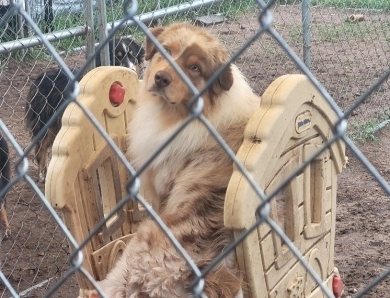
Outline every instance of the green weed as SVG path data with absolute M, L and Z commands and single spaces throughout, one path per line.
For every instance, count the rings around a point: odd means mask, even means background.
M 367 141 L 376 142 L 380 139 L 375 135 L 375 129 L 378 125 L 380 122 L 376 120 L 370 120 L 365 123 L 359 124 L 355 124 L 347 135 L 351 140 L 355 142 L 359 142 L 363 143 Z
M 347 134 L 350 139 L 351 137 L 351 140 L 363 143 L 367 141 L 378 142 L 379 138 L 375 135 L 378 130 L 380 125 L 390 120 L 390 110 L 386 110 L 380 118 L 381 119 L 369 120 L 364 123 L 356 124 L 351 128 Z

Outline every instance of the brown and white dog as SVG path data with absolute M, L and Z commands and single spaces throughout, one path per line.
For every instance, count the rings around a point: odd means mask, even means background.
M 227 186 L 233 170 L 233 162 L 214 139 L 200 121 L 194 120 L 158 155 L 141 178 L 142 185 L 152 191 L 154 198 L 146 198 L 153 203 L 162 219 L 201 270 L 220 254 L 233 239 L 232 232 L 224 227 L 223 217 L 224 201 Z M 160 297 L 191 297 L 191 283 L 194 279 L 195 275 L 169 240 L 153 220 L 145 220 L 140 226 L 136 234 L 130 241 L 122 256 L 100 285 L 107 296 L 111 298 Z M 181 124 L 184 119 L 190 115 L 187 105 L 193 94 L 151 42 L 147 39 L 145 58 L 147 65 L 139 90 L 137 106 L 129 126 L 129 145 L 128 152 L 131 163 L 137 168 L 141 167 L 152 154 Z M 203 113 L 235 153 L 243 141 L 244 129 L 248 120 L 260 104 L 260 98 L 254 94 L 244 77 L 235 65 L 230 65 L 203 95 L 204 103 Z M 159 27 L 151 29 L 151 33 L 155 36 L 192 82 L 196 88 L 201 89 L 216 70 L 228 60 L 228 53 L 218 40 L 206 30 L 184 23 L 177 23 L 167 27 Z M 234 254 L 230 254 L 205 277 L 204 293 L 208 298 L 239 297 L 242 284 L 241 274 L 236 267 Z

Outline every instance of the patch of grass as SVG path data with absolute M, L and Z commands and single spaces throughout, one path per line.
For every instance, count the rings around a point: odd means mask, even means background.
M 378 142 L 379 140 L 380 139 L 376 136 L 376 132 L 379 130 L 379 126 L 388 121 L 390 120 L 390 109 L 384 112 L 382 117 L 380 118 L 382 119 L 368 120 L 367 122 L 359 124 L 355 124 L 349 131 L 347 134 L 350 139 L 351 137 L 351 140 L 356 141 L 362 143 L 367 142 L 365 141 Z M 388 125 L 390 124 L 385 124 Z
M 335 7 L 340 8 L 345 8 L 366 9 L 373 9 L 377 10 L 390 11 L 390 1 L 388 0 L 311 0 L 311 5 L 319 5 Z
M 375 135 L 376 128 L 380 123 L 380 121 L 376 120 L 370 120 L 365 123 L 359 124 L 354 125 L 351 130 L 347 134 L 349 138 L 355 142 L 358 142 L 363 143 L 367 141 L 375 142 L 379 142 L 379 138 Z
M 58 51 L 68 51 L 68 50 L 83 46 L 85 45 L 85 36 L 75 36 L 70 38 L 61 40 L 53 43 L 53 44 L 57 50 Z
M 295 24 L 291 26 L 290 25 L 289 36 L 295 41 L 302 41 L 302 25 Z M 280 30 L 283 28 L 278 28 L 281 26 L 277 26 L 275 25 L 276 30 Z
M 355 23 L 348 23 L 346 22 L 337 26 L 335 24 L 331 25 L 324 25 L 324 24 L 312 27 L 312 34 L 313 38 L 321 41 L 332 42 L 338 42 L 341 40 L 352 40 L 350 39 L 359 40 L 363 40 L 369 35 L 374 33 L 378 29 L 374 26 L 365 24 Z
M 316 24 L 311 26 L 311 37 L 312 41 L 319 42 L 328 42 L 337 43 L 341 41 L 358 40 L 362 41 L 367 39 L 367 37 L 372 38 L 372 36 L 378 34 L 378 27 L 371 24 L 363 23 L 353 23 L 345 22 L 341 24 Z M 302 26 L 297 24 L 290 27 L 289 36 L 294 40 L 302 40 Z M 386 35 L 390 30 L 390 22 L 383 22 L 379 30 Z M 389 37 L 384 38 L 390 39 L 390 34 Z
M 66 28 L 70 28 L 79 26 L 83 26 L 85 23 L 84 14 L 80 12 L 75 12 L 73 13 L 61 13 L 56 15 L 55 18 L 54 23 L 55 31 L 60 30 L 62 30 Z
M 236 16 L 240 13 L 243 13 L 258 6 L 256 0 L 246 0 L 242 1 L 238 0 L 226 0 L 224 1 L 218 2 L 195 9 L 191 9 L 184 12 L 178 12 L 171 16 L 162 19 L 163 23 L 171 23 L 175 21 L 180 21 L 194 19 L 198 16 L 202 15 L 219 14 L 232 18 Z M 123 10 L 122 5 L 115 4 L 113 5 L 108 5 L 107 8 L 108 22 L 109 22 L 123 18 Z M 141 14 L 155 10 L 155 0 L 140 1 L 141 6 L 138 9 L 138 14 Z M 186 1 L 178 0 L 173 1 L 169 0 L 161 0 L 159 9 L 162 9 L 175 6 Z
M 0 55 L 0 75 L 4 73 L 3 72 L 7 69 L 7 64 L 8 60 L 6 56 L 4 55 Z
M 365 9 L 379 10 L 386 11 L 390 11 L 390 0 L 310 0 L 310 6 L 318 5 L 331 7 L 342 8 Z M 303 0 L 277 0 L 275 4 L 280 5 L 296 4 L 300 5 Z M 265 2 L 269 2 L 269 0 Z
M 232 18 L 240 13 L 245 12 L 256 7 L 258 3 L 254 0 L 227 0 L 185 12 L 179 12 L 172 16 L 164 18 L 162 23 L 165 25 L 178 21 L 194 20 L 197 16 L 215 14 L 219 13 Z M 55 32 L 56 31 L 85 25 L 85 20 L 84 15 L 80 12 L 76 13 L 60 13 L 55 16 L 53 24 Z M 85 45 L 85 36 L 79 36 L 66 39 L 52 43 L 58 51 L 67 51 L 71 49 Z M 124 16 L 123 8 L 120 1 L 114 1 L 112 5 L 108 4 L 106 8 L 107 14 L 107 21 L 108 23 L 122 19 Z M 133 35 L 136 41 L 142 42 L 144 38 L 144 34 L 133 26 L 128 26 L 120 30 L 117 35 Z M 147 0 L 139 2 L 138 14 L 153 11 L 155 7 L 156 0 Z M 160 0 L 160 9 L 174 6 L 184 2 L 183 0 Z M 45 23 L 41 20 L 38 25 L 42 31 L 45 27 Z M 94 23 L 97 27 L 97 10 L 94 11 Z M 96 40 L 98 40 L 98 30 L 95 28 L 96 36 Z
M 51 55 L 49 55 L 45 47 L 43 46 L 38 46 L 40 47 L 29 48 L 31 49 L 27 50 L 25 57 L 25 59 L 30 60 L 40 60 L 40 61 L 44 60 L 48 61 L 51 59 Z
M 277 0 L 276 3 L 277 5 L 281 5 L 296 4 L 300 4 L 301 2 L 301 0 Z M 267 3 L 271 1 L 272 0 L 267 0 L 269 1 L 264 1 Z
M 219 13 L 225 15 L 223 16 L 232 17 L 237 16 L 238 14 L 249 10 L 257 7 L 257 2 L 254 0 L 227 0 L 219 2 L 213 3 L 209 5 L 205 5 L 202 7 L 184 12 L 178 12 L 172 17 L 177 21 L 183 20 L 193 16 L 202 15 L 215 14 Z M 113 5 L 107 4 L 107 18 L 108 22 L 109 22 L 123 18 L 124 14 L 122 5 L 119 3 L 114 3 Z M 156 9 L 155 4 L 155 0 L 149 0 L 145 1 L 140 1 L 140 5 L 138 9 L 137 14 L 141 14 L 151 12 Z M 161 0 L 159 9 L 162 9 L 175 6 L 187 1 L 179 0 Z
M 175 13 L 174 15 L 165 17 L 160 19 L 163 26 L 164 25 L 168 25 L 175 22 L 182 21 L 194 21 L 199 16 L 217 14 L 221 14 L 226 17 L 233 18 L 239 14 L 244 13 L 257 7 L 257 2 L 254 0 L 226 0 L 196 9 L 192 9 L 188 11 Z M 121 5 L 114 4 L 114 5 L 107 5 L 107 19 L 109 23 L 115 20 L 123 19 L 123 9 Z M 144 39 L 144 33 L 133 26 L 129 26 L 118 31 L 118 35 L 133 35 L 133 38 L 138 42 L 142 42 Z M 147 1 L 141 1 L 138 10 L 138 14 L 140 14 L 155 10 L 155 0 L 149 0 Z M 161 0 L 160 9 L 162 9 L 186 2 L 177 0 L 173 1 L 167 0 Z
M 257 6 L 257 1 L 253 0 L 224 0 L 226 1 L 217 2 L 199 9 L 196 11 L 200 14 L 204 14 L 207 13 L 211 14 L 218 13 L 224 14 L 226 16 L 231 17 L 235 16 L 240 13 Z M 143 1 L 139 3 L 144 3 L 142 7 L 139 8 L 139 12 L 149 11 L 153 11 L 155 8 L 155 0 L 151 0 L 147 1 Z M 185 1 L 179 0 L 160 0 L 160 8 L 164 8 L 171 7 L 182 3 Z

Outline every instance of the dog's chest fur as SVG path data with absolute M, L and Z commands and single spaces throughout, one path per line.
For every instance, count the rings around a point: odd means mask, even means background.
M 195 159 L 200 150 L 210 150 L 211 143 L 215 148 L 215 143 L 204 126 L 196 120 L 192 122 L 174 138 L 152 162 L 149 169 L 153 174 L 154 185 L 155 189 L 160 196 L 165 196 L 173 186 L 175 180 L 183 170 L 189 171 L 191 160 Z M 161 107 L 155 105 L 155 102 L 145 102 L 138 107 L 134 117 L 131 122 L 129 132 L 130 136 L 129 143 L 129 158 L 133 165 L 137 168 L 141 167 L 152 155 L 157 149 L 167 141 L 176 130 L 180 127 L 181 122 L 167 128 L 159 114 Z
M 206 185 L 210 184 L 209 191 L 226 187 L 232 171 L 232 161 L 206 128 L 199 120 L 193 120 L 154 158 L 148 168 L 148 178 L 160 200 L 169 196 L 173 187 L 177 188 L 181 186 L 189 188 L 188 183 Z M 140 87 L 141 95 L 129 126 L 129 144 L 128 157 L 134 167 L 139 168 L 173 135 L 181 125 L 183 121 L 173 123 L 169 120 L 170 114 L 163 101 L 145 91 L 146 82 L 142 82 Z M 223 138 L 235 153 L 242 142 L 244 128 L 249 118 L 258 107 L 259 99 L 252 91 L 236 67 L 232 65 L 235 80 L 233 86 L 228 92 L 223 93 L 208 120 Z

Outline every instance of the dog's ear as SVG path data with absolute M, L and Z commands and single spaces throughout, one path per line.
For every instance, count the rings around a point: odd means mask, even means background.
M 151 59 L 156 52 L 156 48 L 154 44 L 148 38 L 146 39 L 145 48 L 145 60 L 147 61 Z M 166 29 L 163 27 L 156 27 L 150 29 L 150 31 L 156 38 Z
M 218 78 L 213 84 L 209 90 L 210 96 L 211 98 L 215 98 L 219 96 L 222 92 L 230 90 L 233 84 L 233 76 L 232 69 L 231 65 L 228 65 Z M 211 70 L 210 77 L 214 73 L 223 65 L 229 60 L 229 55 L 227 51 L 222 45 L 216 44 L 213 48 L 213 52 L 214 54 L 210 60 Z
M 210 96 L 213 97 L 217 97 L 224 91 L 229 91 L 233 84 L 233 76 L 231 66 L 229 65 L 221 74 L 216 81 L 215 81 L 210 89 Z

